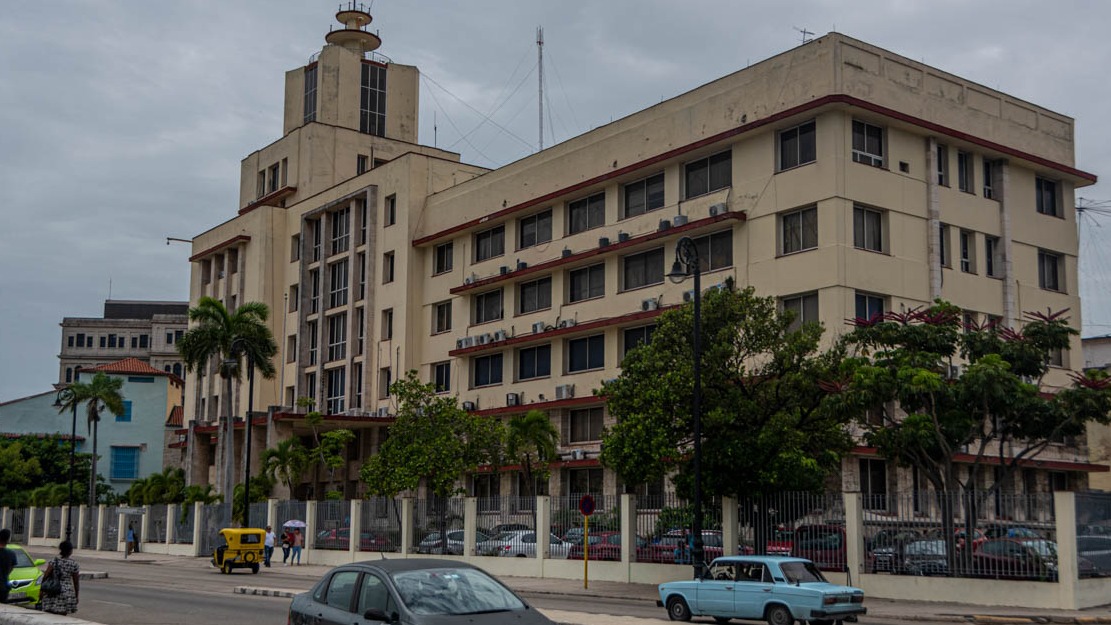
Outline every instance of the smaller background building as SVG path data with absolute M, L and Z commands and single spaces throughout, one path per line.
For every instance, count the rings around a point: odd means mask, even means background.
M 186 330 L 188 322 L 188 302 L 105 300 L 103 318 L 80 318 L 68 317 L 63 319 L 58 384 L 71 383 L 77 368 L 87 369 L 126 358 L 134 358 L 149 364 L 156 369 L 184 378 L 184 370 L 181 358 L 175 347 Z

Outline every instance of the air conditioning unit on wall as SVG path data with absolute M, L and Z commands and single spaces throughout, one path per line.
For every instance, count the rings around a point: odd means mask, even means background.
M 499 330 L 494 333 L 493 341 L 495 342 L 504 341 L 508 339 L 508 335 L 507 331 L 503 329 L 504 330 Z
M 474 401 L 463 401 L 462 406 L 465 411 L 472 412 L 477 409 L 477 403 Z
M 378 408 L 376 414 L 378 418 L 387 418 L 389 415 L 389 406 L 383 406 Z
M 671 221 L 672 226 L 678 227 L 686 225 L 688 223 L 689 219 L 687 215 L 675 215 Z
M 642 300 L 642 311 L 648 311 L 657 310 L 659 305 L 657 300 L 653 298 L 649 299 Z
M 570 319 L 564 319 L 559 322 L 559 328 L 567 328 L 575 326 L 578 322 L 572 318 Z
M 581 449 L 575 449 L 571 451 L 571 459 L 576 461 L 585 459 L 585 451 Z
M 691 302 L 694 300 L 695 292 L 693 289 L 683 292 L 683 302 Z
M 574 397 L 574 384 L 564 384 L 556 387 L 556 400 L 569 399 Z
M 541 333 L 545 331 L 546 325 L 544 322 L 535 322 L 532 326 L 532 333 Z
M 519 406 L 522 400 L 521 393 L 508 393 L 506 396 L 506 406 Z
M 714 203 L 709 208 L 709 214 L 712 216 L 716 216 L 721 215 L 727 212 L 728 206 L 724 203 Z

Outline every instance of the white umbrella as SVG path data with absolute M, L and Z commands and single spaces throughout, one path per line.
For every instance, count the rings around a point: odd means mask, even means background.
M 284 523 L 282 527 L 297 528 L 305 528 L 307 524 L 303 521 L 299 520 L 289 520 Z

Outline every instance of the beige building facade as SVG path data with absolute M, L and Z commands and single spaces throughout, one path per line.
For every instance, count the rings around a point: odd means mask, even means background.
M 390 62 L 373 51 L 380 41 L 357 35 L 327 46 L 307 65 L 286 74 L 285 136 L 243 160 L 239 215 L 195 238 L 190 301 L 212 294 L 230 305 L 260 300 L 276 311 L 270 323 L 280 347 L 278 379 L 256 383 L 254 406 L 274 406 L 253 422 L 254 450 L 306 431 L 293 408 L 296 397 L 311 397 L 330 423 L 358 431 L 344 476 L 346 496 L 359 494 L 358 466 L 378 448 L 395 408 L 387 385 L 411 368 L 479 414 L 501 419 L 534 408 L 546 410 L 561 433 L 561 460 L 553 469 L 549 493 L 621 492 L 625 487 L 598 463 L 600 432 L 612 419 L 594 389 L 619 374 L 622 354 L 651 335 L 657 315 L 690 299 L 691 286 L 664 279 L 680 237 L 694 238 L 703 258 L 704 288 L 732 279 L 799 311 L 804 321 L 822 321 L 830 337 L 846 330 L 844 319 L 912 308 L 942 297 L 968 310 L 967 320 L 1020 326 L 1023 311 L 1068 308 L 1079 328 L 1075 188 L 1094 183 L 1094 175 L 1075 169 L 1072 119 L 843 35 L 833 33 L 496 170 L 461 164 L 459 155 L 416 144 L 418 69 Z M 215 480 L 213 435 L 220 417 L 244 414 L 244 398 L 224 399 L 219 377 L 210 373 L 188 378 L 185 407 L 192 481 Z M 1018 491 L 1086 486 L 1091 466 L 1082 443 L 1054 446 L 1024 473 Z M 869 449 L 861 448 L 844 465 L 842 488 L 870 492 L 906 490 L 910 477 L 885 465 Z M 515 474 L 468 477 L 468 491 L 478 496 L 518 494 Z M 1057 387 L 1082 365 L 1079 342 L 1059 356 L 1046 384 Z M 345 31 L 366 32 L 347 14 Z
M 182 378 L 184 374 L 183 363 L 175 345 L 185 332 L 188 322 L 188 302 L 107 300 L 104 305 L 104 316 L 99 318 L 66 317 L 61 321 L 62 332 L 61 349 L 59 355 L 59 385 L 72 383 L 78 368 L 90 369 L 127 358 L 135 358 L 159 370 Z

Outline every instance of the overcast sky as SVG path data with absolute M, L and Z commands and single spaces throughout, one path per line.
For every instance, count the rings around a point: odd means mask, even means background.
M 240 158 L 280 137 L 285 71 L 304 65 L 320 49 L 339 3 L 325 0 L 57 0 L 53 2 L 13 0 L 0 15 L 0 349 L 0 402 L 43 391 L 56 381 L 63 316 L 101 316 L 104 299 L 187 300 L 189 245 L 166 245 L 166 236 L 189 238 L 236 215 Z M 800 27 L 821 35 L 833 29 L 1076 118 L 1078 168 L 1111 177 L 1111 83 L 1105 73 L 1111 62 L 1111 2 L 1084 1 L 830 0 L 546 0 L 376 0 L 371 9 L 385 56 L 421 69 L 420 142 L 436 145 L 461 152 L 464 161 L 493 168 L 528 155 L 537 144 L 536 26 L 544 27 L 548 146 L 800 44 Z M 1085 335 L 1111 334 L 1111 218 L 1082 222 L 1081 273 Z M 1078 196 L 1097 201 L 1111 199 L 1106 183 L 1080 190 Z M 489 112 L 496 124 L 484 123 L 475 111 Z

